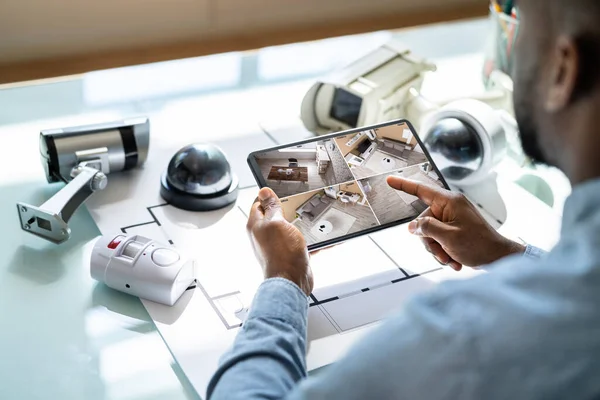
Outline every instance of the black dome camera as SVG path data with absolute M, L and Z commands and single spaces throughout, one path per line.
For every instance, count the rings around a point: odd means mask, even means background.
M 170 204 L 178 208 L 191 211 L 209 211 L 223 208 L 236 201 L 238 193 L 239 180 L 231 170 L 230 165 L 224 153 L 219 147 L 209 144 L 192 144 L 181 149 L 173 156 L 166 170 L 161 177 L 161 187 L 160 194 Z

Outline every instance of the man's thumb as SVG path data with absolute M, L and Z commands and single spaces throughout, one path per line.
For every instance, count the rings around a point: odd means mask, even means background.
M 441 243 L 443 243 L 449 232 L 449 229 L 447 225 L 435 218 L 431 217 L 421 217 L 412 221 L 408 226 L 409 232 L 417 236 L 424 237 L 429 237 Z
M 274 220 L 279 218 L 283 218 L 280 201 L 276 194 L 269 188 L 264 188 L 259 191 L 258 195 L 265 217 L 270 220 Z

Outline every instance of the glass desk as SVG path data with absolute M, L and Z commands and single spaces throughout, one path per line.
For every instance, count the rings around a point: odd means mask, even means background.
M 15 204 L 20 201 L 39 205 L 61 188 L 61 184 L 48 185 L 39 159 L 38 138 L 40 130 L 145 115 L 162 128 L 196 130 L 199 141 L 244 137 L 261 131 L 261 121 L 297 120 L 302 97 L 316 76 L 350 60 L 353 49 L 365 47 L 365 52 L 389 39 L 391 32 L 380 33 L 265 49 L 254 53 L 232 54 L 97 72 L 55 81 L 0 87 L 0 251 L 0 399 L 189 399 L 198 398 L 170 354 L 140 301 L 94 282 L 89 276 L 89 252 L 99 232 L 84 206 L 76 212 L 70 222 L 73 235 L 67 243 L 57 246 L 20 231 Z M 431 58 L 447 74 L 428 85 L 435 90 L 442 85 L 449 94 L 457 91 L 455 70 L 469 76 L 459 86 L 466 94 L 478 90 L 487 21 L 477 20 L 405 30 L 398 33 L 417 54 Z M 277 130 L 281 142 L 296 140 L 294 128 Z M 298 57 L 312 61 L 301 69 Z

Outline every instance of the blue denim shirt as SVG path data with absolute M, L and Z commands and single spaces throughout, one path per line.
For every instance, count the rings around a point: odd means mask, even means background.
M 547 256 L 530 247 L 527 254 L 535 257 L 512 256 L 498 261 L 489 271 L 470 280 L 445 282 L 426 294 L 415 296 L 399 314 L 385 322 L 359 343 L 343 358 L 314 377 L 306 378 L 307 298 L 296 285 L 281 278 L 264 281 L 257 293 L 248 317 L 238 335 L 231 351 L 225 355 L 208 388 L 208 397 L 212 399 L 335 399 L 395 398 L 414 399 L 589 399 L 600 397 L 600 179 L 583 184 L 576 188 L 566 203 L 560 242 Z

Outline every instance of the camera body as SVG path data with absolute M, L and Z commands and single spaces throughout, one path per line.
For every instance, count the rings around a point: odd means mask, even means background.
M 40 133 L 40 151 L 41 161 L 45 171 L 48 182 L 67 182 L 73 179 L 71 175 L 73 168 L 83 163 L 95 168 L 106 175 L 140 166 L 146 161 L 148 155 L 150 126 L 148 118 L 136 118 L 127 120 L 75 127 L 45 130 Z
M 318 134 L 322 134 L 355 128 L 406 117 L 404 105 L 411 88 L 420 89 L 426 71 L 435 71 L 435 65 L 414 56 L 408 48 L 396 39 L 390 41 L 343 68 L 333 73 L 324 81 L 316 82 L 309 90 L 302 101 L 301 119 L 308 130 Z

